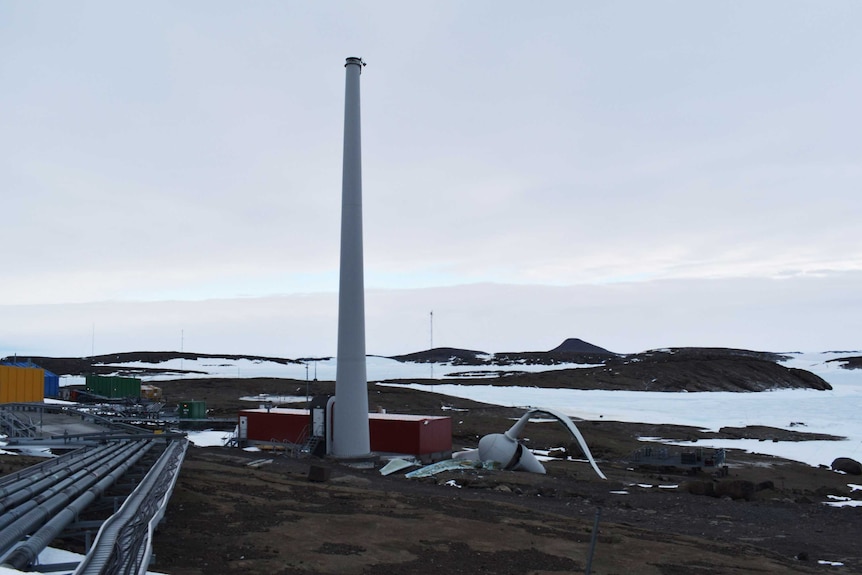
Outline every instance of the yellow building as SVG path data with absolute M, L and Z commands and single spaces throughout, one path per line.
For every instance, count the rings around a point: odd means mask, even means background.
M 40 368 L 19 367 L 0 365 L 0 403 L 31 402 L 42 402 L 44 398 L 44 370 Z

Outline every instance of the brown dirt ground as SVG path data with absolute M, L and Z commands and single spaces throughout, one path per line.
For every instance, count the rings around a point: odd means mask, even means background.
M 862 573 L 862 554 L 858 538 L 862 530 L 860 509 L 824 506 L 827 494 L 852 496 L 847 483 L 862 483 L 862 479 L 769 457 L 730 452 L 728 477 L 692 476 L 667 470 L 634 469 L 626 457 L 642 444 L 636 437 L 699 438 L 705 434 L 692 428 L 598 421 L 578 424 L 609 480 L 599 480 L 587 463 L 571 461 L 550 462 L 545 476 L 517 472 L 478 470 L 445 473 L 430 479 L 406 479 L 400 474 L 384 477 L 375 469 L 356 469 L 330 460 L 304 459 L 225 448 L 191 448 L 155 543 L 156 569 L 175 575 L 247 573 L 298 574 L 484 573 L 537 575 L 584 572 L 596 512 L 602 510 L 592 572 L 596 574 Z M 453 416 L 455 448 L 474 447 L 480 435 L 505 430 L 522 411 L 404 389 L 369 387 L 370 405 L 394 412 Z M 212 414 L 229 417 L 248 404 L 237 400 L 243 394 L 305 392 L 305 382 L 278 380 L 185 380 L 162 384 L 168 400 L 205 399 Z M 548 448 L 569 442 L 560 424 L 529 423 L 525 434 L 533 448 Z M 707 485 L 732 486 L 742 480 L 760 487 L 742 499 L 696 495 Z M 311 466 L 327 468 L 328 481 L 308 481 Z M 770 440 L 779 431 L 760 428 L 745 432 Z M 331 383 L 310 383 L 311 393 L 331 393 Z M 273 462 L 255 469 L 246 464 L 264 456 Z M 818 560 L 844 562 L 844 566 L 819 565 Z M 657 485 L 679 485 L 673 490 Z M 444 406 L 467 411 L 450 412 Z

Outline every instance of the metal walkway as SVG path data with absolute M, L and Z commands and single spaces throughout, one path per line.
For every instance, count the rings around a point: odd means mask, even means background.
M 146 572 L 152 552 L 153 531 L 163 515 L 177 478 L 189 443 L 184 436 L 176 434 L 152 434 L 127 425 L 99 432 L 37 438 L 18 437 L 16 443 L 45 445 L 59 442 L 66 453 L 0 479 L 0 565 L 20 570 L 58 571 L 79 574 L 142 574 Z M 34 566 L 39 553 L 52 542 L 84 524 L 93 531 L 100 526 L 95 540 L 80 564 Z M 81 515 L 101 507 L 110 509 L 112 501 L 116 511 L 106 519 L 82 521 Z M 130 495 L 121 497 L 108 493 L 130 483 L 134 486 Z M 116 500 L 125 498 L 117 511 Z

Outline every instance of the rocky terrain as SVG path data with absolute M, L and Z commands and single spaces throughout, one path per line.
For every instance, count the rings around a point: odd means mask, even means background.
M 787 368 L 776 363 L 783 356 L 775 353 L 719 348 L 672 348 L 625 355 L 617 354 L 578 339 L 569 339 L 553 350 L 541 352 L 512 352 L 492 353 L 452 348 L 437 348 L 415 353 L 390 357 L 396 361 L 424 363 L 433 362 L 450 364 L 446 376 L 454 378 L 461 376 L 501 376 L 495 379 L 485 379 L 482 383 L 490 385 L 521 385 L 562 388 L 655 391 L 733 391 L 746 392 L 788 388 L 830 389 L 830 385 L 818 376 L 803 370 Z M 165 372 L 156 364 L 174 359 L 216 358 L 262 360 L 285 364 L 295 364 L 329 358 L 305 358 L 293 359 L 253 356 L 220 355 L 185 352 L 129 352 L 81 358 L 32 357 L 33 362 L 57 374 L 74 375 L 117 373 L 130 376 L 156 375 Z M 593 367 L 570 369 L 558 369 L 537 373 L 513 370 L 511 366 L 542 365 L 553 366 L 572 363 L 585 364 Z M 849 357 L 840 360 L 848 369 L 860 365 L 862 358 Z M 488 366 L 484 371 L 459 372 L 458 366 Z M 154 366 L 119 367 L 115 365 L 132 362 L 148 363 Z
M 226 448 L 194 448 L 189 455 L 156 544 L 160 568 L 172 574 L 231 573 L 331 574 L 434 573 L 544 574 L 584 572 L 596 513 L 601 512 L 593 574 L 862 573 L 862 558 L 857 538 L 862 521 L 858 508 L 836 508 L 825 505 L 829 495 L 860 498 L 848 485 L 862 479 L 771 457 L 729 452 L 726 477 L 709 468 L 694 474 L 681 469 L 640 466 L 630 457 L 645 444 L 638 437 L 660 437 L 689 440 L 710 437 L 754 437 L 765 441 L 829 439 L 823 435 L 761 427 L 725 428 L 713 433 L 682 426 L 595 421 L 578 423 L 608 480 L 600 480 L 586 462 L 564 459 L 547 463 L 547 476 L 500 470 L 451 471 L 426 479 L 406 479 L 401 473 L 383 477 L 377 469 L 359 469 L 316 458 L 295 460 L 274 452 L 252 453 Z M 454 415 L 454 448 L 474 448 L 481 434 L 506 429 L 522 411 L 402 388 L 369 386 L 373 406 L 392 412 Z M 189 380 L 164 383 L 169 398 L 205 398 L 218 414 L 236 413 L 238 393 L 284 393 L 304 390 L 305 381 L 263 380 Z M 525 436 L 532 449 L 562 448 L 561 456 L 581 456 L 558 423 L 528 423 Z M 309 481 L 313 467 L 328 469 L 327 481 Z M 331 391 L 332 382 L 312 382 L 312 394 Z M 262 459 L 273 462 L 253 469 L 247 464 Z M 844 565 L 824 567 L 818 560 L 840 562 Z
M 706 468 L 694 473 L 681 468 L 645 466 L 632 458 L 646 437 L 693 440 L 710 437 L 746 437 L 769 441 L 831 439 L 822 435 L 767 427 L 723 428 L 715 433 L 682 426 L 595 421 L 577 423 L 608 480 L 598 478 L 558 423 L 530 422 L 522 437 L 534 450 L 555 449 L 559 458 L 547 463 L 548 475 L 485 469 L 446 472 L 430 478 L 408 479 L 402 474 L 380 475 L 380 462 L 369 468 L 357 468 L 318 458 L 293 459 L 275 451 L 252 453 L 233 448 L 191 448 L 155 543 L 156 569 L 174 575 L 244 573 L 267 573 L 287 575 L 430 573 L 538 575 L 585 572 L 594 528 L 598 518 L 592 574 L 716 575 L 726 573 L 862 573 L 862 554 L 858 542 L 862 521 L 860 508 L 827 506 L 830 496 L 862 499 L 862 491 L 850 488 L 862 478 L 770 457 L 729 451 L 726 470 Z M 490 385 L 542 385 L 554 387 L 669 390 L 725 389 L 750 392 L 779 387 L 829 388 L 827 383 L 810 373 L 778 366 L 774 353 L 684 348 L 624 356 L 594 349 L 584 350 L 596 367 L 540 373 L 518 373 L 479 382 Z M 369 383 L 369 407 L 389 412 L 453 416 L 453 448 L 474 448 L 482 435 L 507 429 L 523 411 L 425 392 Z M 276 394 L 333 393 L 334 382 L 277 379 L 190 378 L 159 382 L 168 403 L 200 398 L 225 429 L 232 428 L 238 409 L 250 407 L 242 395 Z M 113 363 L 140 360 L 139 355 L 118 354 L 53 364 L 57 373 L 82 372 Z M 499 355 L 518 361 L 574 361 L 555 354 L 580 353 L 565 350 Z M 486 361 L 488 353 L 441 349 L 425 352 L 428 359 L 454 353 L 466 361 Z M 3 472 L 15 464 L 0 458 Z

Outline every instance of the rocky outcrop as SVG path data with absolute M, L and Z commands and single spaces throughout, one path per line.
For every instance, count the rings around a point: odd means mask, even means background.
M 750 481 L 738 479 L 719 481 L 715 486 L 714 493 L 716 497 L 728 497 L 734 500 L 751 500 L 754 495 L 756 489 L 754 483 Z
M 774 483 L 771 481 L 764 481 L 757 484 L 751 481 L 739 479 L 725 479 L 720 481 L 698 480 L 693 480 L 684 484 L 683 490 L 694 495 L 701 495 L 719 498 L 727 498 L 735 500 L 752 500 L 757 492 L 767 490 L 774 489 Z
M 843 457 L 839 457 L 834 460 L 831 465 L 831 468 L 836 471 L 840 471 L 852 475 L 862 475 L 862 464 L 854 459 Z
M 833 362 L 839 364 L 841 368 L 848 369 L 862 369 L 862 356 L 851 356 L 828 360 L 831 364 Z

